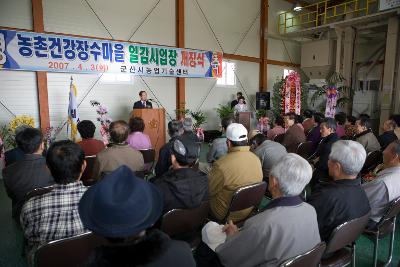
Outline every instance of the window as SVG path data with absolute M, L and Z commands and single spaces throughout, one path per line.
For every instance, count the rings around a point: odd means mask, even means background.
M 294 71 L 290 69 L 284 69 L 284 73 L 283 77 L 286 78 L 286 76 L 287 76 L 292 72 Z
M 219 85 L 234 86 L 236 83 L 236 77 L 234 72 L 236 63 L 234 63 L 223 61 L 222 70 L 222 77 L 217 79 L 217 84 Z
M 118 74 L 108 73 L 104 73 L 101 78 L 100 81 L 102 83 L 121 83 L 125 84 L 126 83 L 130 83 L 134 80 L 134 76 L 127 74 Z

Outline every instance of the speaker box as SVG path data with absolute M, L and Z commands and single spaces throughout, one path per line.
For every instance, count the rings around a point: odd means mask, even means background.
M 270 110 L 270 92 L 257 92 L 256 95 L 256 108 L 257 110 L 262 109 Z

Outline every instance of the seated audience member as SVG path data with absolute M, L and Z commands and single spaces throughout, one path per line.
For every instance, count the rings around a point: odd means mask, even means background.
M 266 139 L 265 135 L 261 134 L 256 134 L 250 141 L 251 147 L 253 151 L 259 158 L 261 162 L 264 180 L 268 181 L 269 173 L 272 167 L 278 163 L 281 158 L 287 154 L 286 148 L 279 143 Z
M 46 166 L 46 160 L 42 155 L 44 148 L 43 136 L 39 129 L 32 128 L 26 128 L 17 134 L 16 139 L 18 149 L 24 153 L 23 159 L 20 160 L 6 167 L 3 171 L 3 175 L 5 188 L 8 195 L 12 201 L 12 217 L 19 221 L 20 212 L 25 199 L 26 194 L 38 187 L 45 187 L 54 184 L 54 180 Z
M 190 168 L 198 161 L 200 150 L 200 146 L 192 140 L 185 138 L 182 136 L 175 139 L 172 145 L 172 154 L 171 156 L 172 168 L 162 175 L 154 179 L 154 183 L 164 195 L 164 203 L 163 214 L 173 209 L 191 209 L 200 206 L 201 202 L 208 200 L 208 177 L 203 173 Z
M 396 128 L 395 126 L 394 132 L 398 139 L 400 139 L 400 114 L 394 114 L 390 116 L 389 119 L 392 120 L 396 123 Z
M 307 141 L 311 141 L 313 144 L 313 152 L 315 152 L 316 151 L 321 140 L 322 139 L 320 131 L 320 125 L 321 123 L 324 119 L 325 118 L 323 114 L 318 112 L 317 111 L 314 115 L 314 119 L 315 123 L 314 126 L 307 136 Z
M 248 108 L 246 104 L 245 103 L 245 98 L 242 96 L 241 95 L 238 99 L 238 102 L 234 107 L 235 114 L 238 115 L 239 112 L 244 112 L 248 111 Z
M 6 150 L 4 154 L 5 162 L 5 167 L 6 167 L 24 158 L 25 154 L 18 146 L 18 144 L 17 143 L 17 147 L 7 151 Z M 15 136 L 16 136 L 21 132 L 27 128 L 31 128 L 30 126 L 26 125 L 19 125 L 15 130 Z
M 319 158 L 315 166 L 315 170 L 313 176 L 313 184 L 319 180 L 325 180 L 325 181 L 329 179 L 329 173 L 328 164 L 329 156 L 331 152 L 332 145 L 339 139 L 336 133 L 335 133 L 337 125 L 335 120 L 331 118 L 327 118 L 320 124 L 320 128 L 322 140 L 319 146 L 315 156 Z
M 282 143 L 286 148 L 289 153 L 295 153 L 299 144 L 306 141 L 306 139 L 303 128 L 302 128 L 297 124 L 295 124 L 296 114 L 294 113 L 289 113 L 285 115 L 285 125 L 287 129 Z
M 305 134 L 309 134 L 308 133 L 314 126 L 315 122 L 313 116 L 314 112 L 312 110 L 306 109 L 305 111 L 304 109 L 303 115 L 305 119 L 304 120 L 302 123 L 304 130 Z
M 183 128 L 184 132 L 183 132 L 182 136 L 191 140 L 196 143 L 198 143 L 200 142 L 198 137 L 193 131 L 193 122 L 191 118 L 185 118 L 183 121 Z
M 384 122 L 383 127 L 383 134 L 381 134 L 378 138 L 378 140 L 381 146 L 382 150 L 384 150 L 389 144 L 398 139 L 395 133 L 394 134 L 394 130 L 396 127 L 396 123 L 392 120 L 388 120 Z
M 129 123 L 130 133 L 127 139 L 127 142 L 130 146 L 131 147 L 136 150 L 144 150 L 153 148 L 151 143 L 150 138 L 147 134 L 143 133 L 145 126 L 143 119 L 138 117 L 132 117 L 134 118 L 130 118 Z
M 262 170 L 260 161 L 256 155 L 248 150 L 250 149 L 247 142 L 247 129 L 241 124 L 233 123 L 228 126 L 226 134 L 227 138 L 228 151 L 227 155 L 214 162 L 213 166 L 209 174 L 209 186 L 210 208 L 212 213 L 218 220 L 222 220 L 226 215 L 234 192 L 241 187 L 263 181 L 262 180 Z M 229 218 L 235 221 L 243 220 L 248 216 L 252 209 L 251 208 L 240 211 L 231 213 Z
M 54 189 L 48 193 L 34 197 L 29 200 L 23 205 L 20 218 L 23 231 L 25 237 L 28 241 L 28 247 L 33 248 L 32 253 L 38 245 L 51 241 L 72 236 L 74 236 L 82 233 L 86 231 L 81 222 L 78 211 L 78 204 L 81 197 L 87 188 L 81 183 L 80 178 L 86 166 L 84 153 L 80 146 L 73 142 L 68 140 L 53 142 L 48 151 L 46 161 L 55 182 Z
M 355 124 L 357 119 L 353 116 L 349 115 L 348 114 L 346 118 L 345 129 L 345 134 L 348 139 L 353 139 L 356 134 L 356 128 Z
M 142 155 L 139 151 L 135 150 L 129 146 L 126 142 L 129 134 L 129 128 L 128 124 L 124 121 L 120 120 L 121 121 L 115 121 L 110 124 L 109 130 L 111 146 L 98 154 L 93 168 L 94 168 L 94 179 L 99 179 L 99 178 L 123 165 L 127 166 L 133 171 L 144 171 L 144 160 Z
M 168 171 L 172 164 L 171 159 L 171 150 L 173 142 L 177 137 L 183 134 L 183 126 L 182 121 L 177 120 L 173 120 L 168 123 L 168 133 L 170 137 L 170 139 L 168 143 L 167 143 L 160 149 L 157 163 L 155 167 L 155 172 L 156 176 L 160 176 L 166 172 Z
M 356 121 L 356 130 L 357 134 L 354 136 L 356 141 L 363 145 L 363 146 L 367 152 L 367 154 L 371 152 L 380 150 L 382 148 L 381 147 L 376 137 L 372 131 L 371 128 L 370 120 L 366 118 L 361 118 Z
M 313 190 L 308 202 L 316 209 L 320 234 L 322 241 L 328 241 L 333 230 L 339 225 L 347 221 L 364 216 L 370 209 L 367 197 L 360 184 L 362 182 L 357 177 L 364 164 L 366 157 L 366 153 L 362 145 L 354 141 L 346 140 L 339 140 L 333 144 L 328 162 L 329 174 L 333 181 L 328 183 L 321 183 Z
M 91 156 L 96 155 L 100 152 L 105 149 L 105 146 L 103 142 L 99 140 L 93 139 L 96 127 L 95 126 L 93 122 L 89 120 L 84 120 L 80 122 L 79 122 L 77 126 L 78 131 L 81 137 L 82 137 L 82 141 L 78 142 L 78 146 L 79 144 L 85 153 L 85 156 Z
M 275 136 L 286 133 L 285 132 L 285 123 L 284 119 L 280 116 L 275 117 L 274 126 L 272 129 L 267 132 L 267 137 L 269 140 L 273 140 Z
M 370 119 L 370 115 L 363 113 L 361 114 L 359 114 L 358 120 L 363 119 L 368 119 L 369 120 Z
M 320 237 L 318 231 L 318 225 L 316 211 L 312 206 L 304 202 L 299 195 L 311 179 L 312 171 L 311 167 L 306 160 L 295 154 L 290 153 L 282 157 L 281 161 L 272 168 L 269 178 L 269 189 L 272 195 L 273 200 L 267 205 L 266 210 L 255 216 L 248 219 L 240 231 L 231 221 L 223 229 L 227 236 L 226 241 L 220 245 L 216 247 L 216 252 L 221 262 L 225 266 L 278 266 L 281 262 L 311 249 L 320 242 Z
M 369 228 L 373 228 L 380 220 L 386 211 L 391 201 L 392 201 L 400 196 L 400 185 L 399 181 L 400 175 L 400 140 L 396 140 L 389 144 L 383 152 L 383 159 L 384 169 L 379 172 L 373 181 L 363 184 L 363 188 L 369 200 L 369 203 L 371 207 L 371 212 L 370 221 L 368 225 Z
M 299 115 L 296 114 L 295 119 L 295 124 L 297 124 L 303 131 L 304 133 L 304 128 L 302 124 L 302 123 L 304 119 L 303 120 L 303 116 Z
M 336 132 L 338 138 L 343 138 L 341 137 L 345 136 L 345 128 L 346 118 L 346 114 L 342 112 L 339 113 L 334 116 L 334 117 L 337 123 Z
M 213 141 L 211 146 L 207 155 L 207 161 L 208 163 L 212 163 L 228 153 L 228 149 L 226 141 L 227 141 L 226 136 L 226 130 L 229 125 L 234 122 L 234 119 L 230 117 L 226 117 L 228 118 L 223 118 L 221 121 L 222 135 L 218 138 L 217 138 Z
M 95 249 L 84 266 L 108 267 L 117 266 L 121 267 L 134 266 L 161 266 L 194 267 L 195 263 L 189 245 L 182 241 L 171 240 L 167 235 L 152 227 L 162 214 L 163 204 L 162 196 L 155 186 L 144 180 L 136 177 L 128 167 L 121 166 L 90 187 L 82 197 L 79 203 L 79 212 L 83 225 L 95 234 L 103 237 L 109 242 Z

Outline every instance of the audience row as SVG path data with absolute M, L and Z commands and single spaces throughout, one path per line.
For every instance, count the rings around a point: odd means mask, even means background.
M 18 148 L 23 154 L 22 158 L 3 169 L 4 182 L 7 192 L 13 202 L 13 217 L 20 222 L 24 235 L 28 242 L 29 260 L 41 244 L 58 239 L 73 236 L 89 230 L 106 238 L 110 244 L 97 249 L 87 266 L 103 266 L 122 265 L 128 262 L 146 266 L 196 266 L 189 247 L 186 243 L 172 240 L 154 226 L 162 215 L 175 208 L 190 209 L 195 208 L 205 201 L 210 203 L 209 219 L 223 224 L 234 192 L 244 186 L 264 181 L 268 182 L 268 190 L 273 199 L 263 212 L 249 218 L 252 208 L 230 213 L 227 224 L 218 226 L 219 232 L 223 237 L 216 246 L 205 245 L 203 251 L 196 256 L 197 264 L 207 266 L 212 258 L 224 266 L 252 266 L 257 265 L 276 266 L 284 260 L 309 250 L 322 240 L 327 241 L 335 227 L 346 221 L 363 216 L 372 210 L 368 227 L 373 228 L 380 219 L 391 201 L 400 196 L 400 188 L 395 181 L 400 173 L 400 141 L 393 137 L 384 139 L 387 143 L 383 151 L 383 169 L 372 182 L 362 184 L 359 175 L 368 153 L 382 148 L 370 129 L 369 118 L 362 116 L 356 120 L 354 140 L 340 140 L 346 133 L 346 123 L 341 115 L 336 119 L 306 113 L 306 121 L 294 114 L 285 114 L 284 119 L 276 118 L 274 127 L 265 134 L 260 133 L 250 137 L 245 127 L 228 117 L 222 120 L 222 136 L 214 140 L 210 147 L 207 157 L 208 163 L 199 164 L 200 145 L 196 135 L 192 131 L 192 123 L 190 119 L 168 122 L 168 132 L 171 138 L 160 150 L 155 171 L 156 176 L 148 181 L 136 177 L 135 172 L 145 170 L 143 155 L 137 150 L 151 148 L 150 140 L 143 134 L 144 124 L 138 117 L 128 123 L 116 120 L 109 126 L 110 144 L 106 147 L 93 138 L 95 127 L 90 121 L 83 121 L 77 126 L 83 141 L 76 143 L 67 140 L 54 142 L 43 157 L 44 146 L 42 133 L 37 129 L 25 128 L 15 136 Z M 96 156 L 93 178 L 98 181 L 88 188 L 79 181 L 86 167 L 85 155 Z M 296 154 L 298 145 L 307 140 L 316 144 L 314 156 L 308 161 Z M 26 194 L 36 188 L 50 185 L 52 189 L 48 193 L 26 199 Z M 281 135 L 279 127 L 283 129 L 284 136 L 281 144 L 271 140 L 271 131 Z M 300 195 L 309 183 L 312 187 L 312 192 L 306 203 Z M 389 130 L 396 125 L 390 119 L 385 127 Z M 245 221 L 240 231 L 234 223 Z M 210 235 L 216 232 L 205 232 Z

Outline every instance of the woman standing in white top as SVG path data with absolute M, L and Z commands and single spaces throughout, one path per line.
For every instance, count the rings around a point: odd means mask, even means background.
M 248 111 L 247 105 L 245 103 L 245 98 L 242 96 L 241 95 L 238 99 L 238 104 L 236 104 L 234 108 L 236 116 L 240 112 L 244 112 Z

